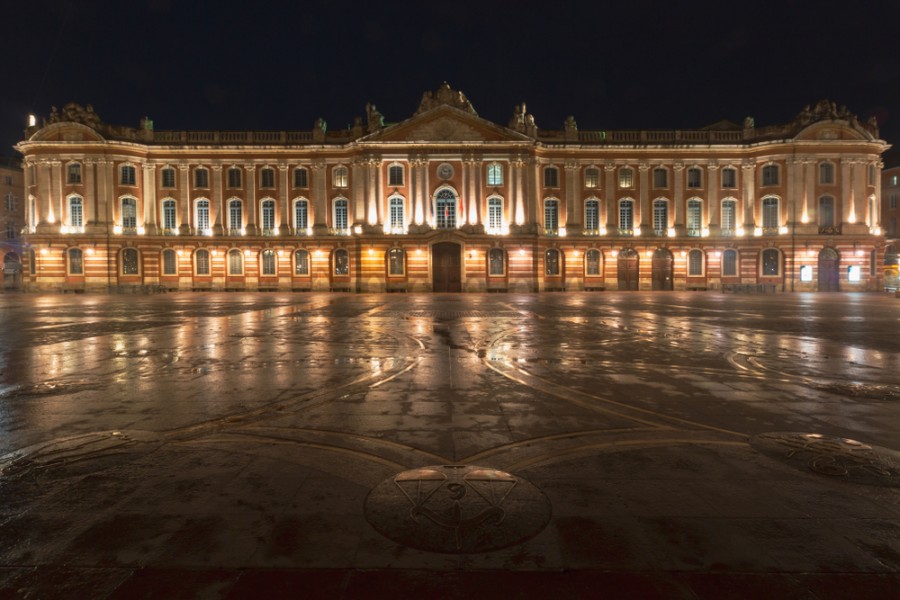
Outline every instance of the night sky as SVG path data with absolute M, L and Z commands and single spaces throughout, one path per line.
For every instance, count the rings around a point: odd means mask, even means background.
M 566 115 L 575 115 L 580 129 L 691 129 L 727 119 L 740 123 L 749 114 L 759 126 L 788 122 L 806 105 L 827 98 L 865 119 L 877 115 L 883 139 L 900 145 L 900 2 L 689 2 L 597 2 L 585 9 L 586 2 L 355 2 L 196 2 L 165 0 L 123 2 L 34 0 L 4 7 L 1 33 L 5 42 L 4 91 L 0 100 L 0 143 L 8 155 L 21 136 L 29 111 L 41 117 L 70 101 L 92 105 L 104 122 L 137 127 L 142 116 L 150 116 L 157 130 L 310 130 L 316 117 L 324 118 L 332 130 L 347 127 L 372 101 L 388 123 L 407 119 L 416 109 L 424 91 L 436 89 L 444 80 L 465 93 L 481 117 L 506 125 L 516 104 L 525 101 L 540 128 L 561 129 Z M 900 165 L 900 152 L 894 150 L 886 162 Z

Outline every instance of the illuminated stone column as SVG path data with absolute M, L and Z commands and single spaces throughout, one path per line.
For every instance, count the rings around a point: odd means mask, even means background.
M 156 164 L 142 164 L 143 178 L 142 185 L 143 207 L 143 226 L 148 234 L 156 234 L 156 212 L 157 208 L 156 195 Z
M 426 192 L 425 181 L 425 167 L 428 161 L 419 155 L 410 161 L 411 167 L 411 191 L 414 203 L 413 210 L 413 220 L 416 225 L 420 225 L 424 224 L 426 219 L 425 196 Z
M 178 203 L 181 211 L 181 221 L 179 229 L 181 235 L 190 235 L 191 231 L 191 200 L 190 177 L 190 165 L 186 163 L 182 163 L 178 165 L 181 183 Z
M 102 224 L 106 228 L 111 227 L 113 219 L 111 207 L 112 207 L 111 197 L 112 191 L 110 174 L 112 166 L 111 160 L 97 159 L 96 164 L 97 211 L 98 219 L 98 224 Z
M 381 225 L 385 222 L 385 211 L 384 180 L 384 166 L 382 160 L 378 159 L 376 162 L 375 171 L 376 199 L 376 224 Z
M 316 233 L 324 233 L 328 226 L 328 213 L 327 208 L 328 204 L 327 191 L 327 164 L 322 160 L 313 163 L 311 171 L 313 178 L 313 189 L 314 195 L 312 204 L 313 206 L 313 213 L 312 217 Z
M 290 216 L 288 192 L 289 192 L 289 165 L 282 163 L 278 164 L 279 178 L 279 190 L 281 210 L 280 211 L 280 220 L 279 233 L 282 237 L 288 235 L 290 230 Z
M 681 162 L 677 162 L 673 164 L 673 181 L 674 225 L 677 235 L 684 235 L 686 231 L 684 187 L 684 179 L 685 165 Z M 666 227 L 673 227 L 672 220 Z
M 91 158 L 85 158 L 82 162 L 83 166 L 84 188 L 84 204 L 86 209 L 85 222 L 86 230 L 95 228 L 99 219 L 95 181 L 95 160 Z
M 213 180 L 213 197 L 210 203 L 211 208 L 215 213 L 213 216 L 214 219 L 213 230 L 214 235 L 222 235 L 224 229 L 223 226 L 224 200 L 223 195 L 223 168 L 221 164 L 212 164 Z
M 354 223 L 364 223 L 366 220 L 366 184 L 364 176 L 365 174 L 365 161 L 357 158 L 351 162 L 351 184 L 352 206 L 353 206 L 352 215 Z
M 707 175 L 706 179 L 707 197 L 705 204 L 706 219 L 701 218 L 701 227 L 711 229 L 715 228 L 717 235 L 720 228 L 720 224 L 719 207 L 720 203 L 719 192 L 719 182 L 718 177 L 719 165 L 714 162 L 710 162 L 707 166 Z
M 484 186 L 483 161 L 480 158 L 473 161 L 473 172 L 472 176 L 474 193 L 472 203 L 475 208 L 474 215 L 474 222 L 470 218 L 470 223 L 477 225 L 481 224 L 485 221 L 486 213 L 486 201 L 483 190 Z
M 881 227 L 881 221 L 882 217 L 881 212 L 882 203 L 881 192 L 881 185 L 882 171 L 884 167 L 884 163 L 880 161 L 874 161 L 875 173 L 874 201 L 873 212 L 869 217 L 869 224 L 871 228 Z
M 618 228 L 618 211 L 617 200 L 615 195 L 616 175 L 616 165 L 611 163 L 604 164 L 604 192 L 605 198 L 601 205 L 605 207 L 606 214 L 600 216 L 602 222 L 606 222 L 606 227 L 609 233 L 616 232 Z
M 755 224 L 755 198 L 756 176 L 756 167 L 755 162 L 748 160 L 742 164 L 743 193 L 741 199 L 743 211 L 743 226 L 751 229 L 750 234 Z M 738 224 L 739 228 L 742 225 Z
M 256 214 L 257 212 L 256 201 L 256 180 L 255 176 L 256 166 L 252 164 L 245 165 L 246 174 L 246 202 L 248 208 L 246 212 L 246 230 L 249 235 L 258 235 Z
M 543 221 L 542 214 L 542 199 L 539 191 L 540 173 L 541 165 L 538 160 L 533 157 L 529 157 L 526 161 L 525 174 L 525 194 L 526 216 L 528 220 L 539 227 Z
M 512 190 L 514 201 L 514 218 L 516 226 L 525 224 L 525 217 L 523 173 L 525 161 L 518 157 L 512 161 L 512 174 L 511 178 Z
M 815 224 L 817 230 L 818 212 L 818 198 L 810 198 L 810 194 L 814 193 L 816 181 L 816 165 L 814 160 L 807 158 L 803 160 L 803 178 L 801 222 Z M 805 222 L 803 219 L 804 215 L 806 218 Z M 834 219 L 837 219 L 837 214 Z
M 367 184 L 366 203 L 366 222 L 373 226 L 377 224 L 378 220 L 378 207 L 376 206 L 377 198 L 377 186 L 378 182 L 377 173 L 380 161 L 369 157 L 366 162 L 366 180 Z
M 53 191 L 55 211 L 55 220 L 57 224 L 61 223 L 65 220 L 64 199 L 64 194 L 62 174 L 62 162 L 54 159 L 51 163 L 51 178 Z
M 646 163 L 642 163 L 638 165 L 639 175 L 639 199 L 638 214 L 635 215 L 634 222 L 639 225 L 642 230 L 646 231 L 650 229 L 651 222 L 650 220 L 652 216 L 649 207 L 649 174 L 650 166 Z
M 581 209 L 581 203 L 579 199 L 578 177 L 580 170 L 580 166 L 575 160 L 568 160 L 565 164 L 566 190 L 565 196 L 566 208 L 566 214 L 565 225 L 569 233 L 576 233 L 580 232 L 582 228 Z

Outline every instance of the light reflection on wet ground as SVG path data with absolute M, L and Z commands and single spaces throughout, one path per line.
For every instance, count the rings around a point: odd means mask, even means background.
M 699 515 L 711 516 L 731 501 L 742 508 L 724 514 L 730 518 L 752 507 L 732 497 L 735 485 L 754 498 L 758 478 L 781 490 L 769 513 L 794 514 L 794 493 L 783 485 L 797 477 L 813 488 L 834 483 L 755 454 L 748 440 L 772 432 L 815 433 L 900 451 L 900 301 L 886 295 L 812 294 L 758 296 L 676 293 L 497 295 L 201 294 L 152 296 L 0 296 L 0 374 L 0 456 L 4 455 L 0 492 L 28 499 L 4 509 L 8 543 L 0 552 L 4 564 L 30 564 L 75 552 L 87 566 L 194 561 L 204 546 L 175 557 L 161 554 L 170 530 L 144 555 L 125 552 L 113 542 L 101 557 L 86 547 L 123 512 L 159 517 L 171 528 L 188 527 L 170 481 L 184 477 L 185 503 L 200 502 L 208 519 L 223 511 L 237 520 L 269 519 L 271 507 L 261 507 L 261 494 L 283 511 L 322 518 L 335 507 L 353 524 L 345 539 L 324 553 L 299 541 L 286 551 L 295 565 L 384 567 L 385 541 L 366 528 L 361 506 L 365 493 L 400 471 L 436 464 L 475 463 L 523 475 L 547 493 L 557 518 L 531 543 L 484 560 L 487 566 L 533 568 L 710 568 L 683 562 L 690 548 L 653 549 L 654 559 L 635 548 L 629 563 L 570 546 L 576 530 L 597 526 L 604 535 L 621 535 L 599 516 L 585 525 L 594 504 L 605 506 L 636 478 L 659 485 L 631 499 L 635 512 L 668 518 L 687 509 L 677 499 L 669 509 L 646 505 L 673 477 L 696 482 L 671 494 L 688 494 Z M 884 454 L 886 483 L 861 513 L 853 504 L 865 487 L 845 492 L 834 513 L 810 511 L 815 518 L 877 514 L 883 531 L 899 533 L 900 501 L 891 482 L 891 455 Z M 765 558 L 766 542 L 741 557 L 719 555 L 718 536 L 709 534 L 708 549 L 726 568 L 767 570 L 831 568 L 834 556 Z M 104 504 L 103 489 L 82 488 L 83 477 L 108 477 L 122 487 L 115 509 L 100 510 L 74 525 L 54 494 L 75 490 Z M 283 564 L 265 535 L 228 565 L 262 567 Z M 45 543 L 26 532 L 31 506 L 44 506 L 60 520 L 32 524 L 36 533 L 53 525 L 65 532 Z M 306 482 L 322 478 L 342 499 L 326 511 Z M 900 569 L 899 536 L 877 560 L 890 573 Z M 418 568 L 457 568 L 461 563 L 418 556 L 402 564 Z M 860 544 L 848 543 L 851 568 L 876 568 Z M 154 494 L 171 517 L 160 517 L 142 495 Z M 224 482 L 248 477 L 234 500 Z M 273 491 L 276 480 L 293 481 L 289 490 Z M 649 536 L 636 521 L 628 534 Z

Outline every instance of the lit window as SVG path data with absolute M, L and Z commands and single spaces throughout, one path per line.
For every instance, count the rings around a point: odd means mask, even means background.
M 554 199 L 548 199 L 544 201 L 544 226 L 546 231 L 550 233 L 554 233 L 558 231 L 559 223 L 559 202 Z
M 584 267 L 586 276 L 595 277 L 599 277 L 601 274 L 601 252 L 593 247 L 585 252 L 585 263 Z
M 773 229 L 778 228 L 780 223 L 779 214 L 779 203 L 777 198 L 769 197 L 763 199 L 762 204 L 762 225 L 763 229 Z
M 136 214 L 137 216 L 137 209 L 136 200 L 133 198 L 123 198 L 121 201 L 121 225 L 123 229 L 135 229 L 137 225 Z
M 450 189 L 442 189 L 437 193 L 435 202 L 436 214 L 436 227 L 440 229 L 451 229 L 456 227 L 456 220 L 457 200 L 455 195 Z
M 338 199 L 334 201 L 334 228 L 341 231 L 344 231 L 348 229 L 348 203 L 346 199 Z
M 696 249 L 691 249 L 688 255 L 688 276 L 703 276 L 704 258 L 704 254 L 702 250 Z
M 241 188 L 242 174 L 241 169 L 236 167 L 228 168 L 227 175 L 227 188 Z
M 702 188 L 702 173 L 700 169 L 695 167 L 687 169 L 687 188 Z
M 69 197 L 69 211 L 68 215 L 69 219 L 69 226 L 76 228 L 80 228 L 84 226 L 83 215 L 83 201 L 81 197 L 75 196 Z
M 395 196 L 390 198 L 389 203 L 389 226 L 392 232 L 402 232 L 405 228 L 405 221 L 404 198 Z
M 544 168 L 544 186 L 554 188 L 559 187 L 558 168 L 550 166 Z
M 210 229 L 210 223 L 209 200 L 202 199 L 197 201 L 196 206 L 196 223 L 198 230 L 204 231 Z
M 668 187 L 667 177 L 668 173 L 665 168 L 658 167 L 653 170 L 653 188 L 664 188 Z
M 653 227 L 656 235 L 663 236 L 668 234 L 668 225 L 669 221 L 668 216 L 668 202 L 662 199 L 653 201 Z
M 265 276 L 274 276 L 277 274 L 276 267 L 276 257 L 275 252 L 271 249 L 266 249 L 261 252 L 260 261 L 261 259 L 261 274 Z
M 122 273 L 124 275 L 139 275 L 139 254 L 136 248 L 126 248 L 121 251 Z
M 763 276 L 778 276 L 780 273 L 780 254 L 778 250 L 773 248 L 763 250 L 761 258 Z
M 210 267 L 209 252 L 204 249 L 198 249 L 195 254 L 196 275 L 205 276 L 210 275 Z
M 632 188 L 634 185 L 633 169 L 628 167 L 624 167 L 619 169 L 618 177 L 619 183 L 619 188 Z
M 80 163 L 70 163 L 67 168 L 67 183 L 72 184 L 79 184 L 82 182 L 81 167 Z
M 403 276 L 405 273 L 405 252 L 399 248 L 391 248 L 388 253 L 388 273 L 392 276 Z
M 333 271 L 334 275 L 343 276 L 349 275 L 349 252 L 345 249 L 336 249 L 333 254 Z
M 767 165 L 762 168 L 762 186 L 770 186 L 779 185 L 779 169 L 777 165 Z
M 310 271 L 309 252 L 304 249 L 299 249 L 294 254 L 294 266 L 295 264 L 294 274 L 304 276 L 309 275 Z
M 819 198 L 818 209 L 818 222 L 820 229 L 825 229 L 834 227 L 835 214 L 834 213 L 834 199 L 830 196 L 823 196 Z
M 194 180 L 196 188 L 209 188 L 209 171 L 204 168 L 197 168 L 194 173 Z
M 702 202 L 698 199 L 690 199 L 687 203 L 687 233 L 691 236 L 700 236 L 702 229 Z
M 231 249 L 228 253 L 228 274 L 233 276 L 237 275 L 238 276 L 243 274 L 243 256 L 239 249 Z
M 560 273 L 560 255 L 559 250 L 553 248 L 546 250 L 545 257 L 545 274 L 549 276 L 558 276 Z
M 10 192 L 5 195 L 6 209 L 9 212 L 15 211 L 17 206 L 16 197 Z
M 242 207 L 242 201 L 238 199 L 233 199 L 228 203 L 229 211 L 228 215 L 229 217 L 229 227 L 231 235 L 240 235 L 243 226 Z
M 294 188 L 308 188 L 308 173 L 307 168 L 299 167 L 294 170 Z
M 619 229 L 626 233 L 633 231 L 634 208 L 634 204 L 632 200 L 621 200 L 619 204 Z
M 489 276 L 501 276 L 505 275 L 505 253 L 503 249 L 495 247 L 490 249 L 488 254 L 489 270 Z
M 332 174 L 333 176 L 333 186 L 336 188 L 348 188 L 348 169 L 343 166 L 338 166 L 333 168 Z
M 833 164 L 828 162 L 824 162 L 819 164 L 819 183 L 827 185 L 834 184 L 834 176 L 835 172 Z
M 70 248 L 67 253 L 68 261 L 68 273 L 71 275 L 83 275 L 84 272 L 83 267 L 83 253 L 81 249 L 75 248 Z
M 722 276 L 727 277 L 733 277 L 737 276 L 737 250 L 729 249 L 723 252 L 722 257 Z
M 275 201 L 270 199 L 262 200 L 261 209 L 261 223 L 264 233 L 272 233 L 275 228 Z
M 584 187 L 590 189 L 595 189 L 599 187 L 600 181 L 600 172 L 598 168 L 593 167 L 585 168 L 584 175 Z
M 501 231 L 503 224 L 503 202 L 502 198 L 496 197 L 492 197 L 488 199 L 488 229 L 492 232 L 497 232 Z
M 260 172 L 260 188 L 275 188 L 275 170 L 271 168 L 263 168 Z
M 177 257 L 176 252 L 172 249 L 165 249 L 162 253 L 162 275 L 177 275 Z
M 175 169 L 171 168 L 164 168 L 161 172 L 161 184 L 163 188 L 174 188 L 176 179 L 175 173 Z
M 721 216 L 721 230 L 722 235 L 733 235 L 736 225 L 736 201 L 732 199 L 727 199 L 722 201 Z
M 722 180 L 721 187 L 724 189 L 735 189 L 737 185 L 737 174 L 736 169 L 729 167 L 722 169 Z
M 490 163 L 487 168 L 487 186 L 499 186 L 503 185 L 503 170 L 501 165 L 497 163 Z
M 404 168 L 400 165 L 391 165 L 388 170 L 388 186 L 400 186 L 404 185 Z
M 136 183 L 136 171 L 134 166 L 128 165 L 122 165 L 120 173 L 120 184 L 125 185 L 134 186 Z
M 294 214 L 295 220 L 294 224 L 295 230 L 299 233 L 305 233 L 308 227 L 308 202 L 305 200 L 296 200 L 294 207 Z
M 175 201 L 171 199 L 163 200 L 163 229 L 172 230 L 176 228 L 176 205 Z
M 594 232 L 599 230 L 599 201 L 594 199 L 585 201 L 585 229 L 588 231 Z

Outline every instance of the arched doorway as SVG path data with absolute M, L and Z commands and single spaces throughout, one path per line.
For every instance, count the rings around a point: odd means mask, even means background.
M 22 268 L 21 262 L 17 253 L 11 251 L 4 256 L 3 265 L 3 285 L 5 289 L 13 289 L 18 288 L 21 280 Z
M 618 290 L 624 290 L 635 291 L 639 289 L 639 260 L 638 253 L 633 249 L 629 248 L 621 251 L 617 258 Z
M 829 292 L 834 292 L 839 291 L 839 263 L 840 259 L 839 255 L 835 249 L 826 247 L 819 253 L 818 260 L 818 291 Z
M 432 245 L 432 258 L 433 292 L 461 292 L 461 245 L 451 242 L 442 242 Z
M 663 248 L 659 248 L 654 253 L 652 259 L 652 290 L 661 290 L 666 291 L 673 290 L 673 268 L 674 260 L 671 252 Z

